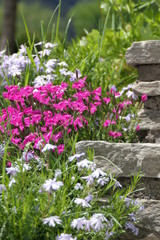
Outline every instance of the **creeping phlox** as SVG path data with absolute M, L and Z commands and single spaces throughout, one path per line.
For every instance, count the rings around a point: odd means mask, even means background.
M 2 94 L 4 98 L 10 101 L 10 106 L 2 110 L 2 113 L 0 117 L 0 129 L 3 133 L 7 132 L 8 135 L 12 135 L 11 142 L 23 150 L 27 143 L 32 143 L 34 149 L 41 149 L 44 154 L 46 150 L 50 148 L 50 143 L 53 143 L 52 151 L 57 151 L 59 155 L 63 152 L 64 148 L 63 136 L 70 135 L 76 131 L 83 130 L 89 133 L 91 139 L 94 132 L 105 133 L 105 139 L 110 138 L 110 140 L 122 139 L 124 129 L 122 122 L 123 119 L 125 125 L 130 126 L 131 117 L 134 118 L 133 114 L 124 116 L 125 113 L 132 104 L 134 99 L 131 97 L 128 99 L 121 101 L 119 100 L 116 105 L 113 105 L 116 98 L 121 98 L 122 93 L 117 93 L 115 87 L 112 87 L 109 92 L 106 93 L 107 97 L 103 97 L 101 86 L 94 90 L 89 90 L 89 88 L 86 81 L 87 77 L 84 78 L 74 82 L 71 87 L 65 82 L 63 82 L 59 85 L 54 85 L 50 83 L 43 86 L 33 87 L 32 86 L 20 87 L 16 85 L 7 86 L 5 87 L 7 91 Z M 96 131 L 92 131 L 94 127 Z M 45 144 L 49 144 L 46 147 Z
M 38 223 L 38 230 L 41 223 L 41 227 L 50 232 L 53 227 L 54 239 L 61 240 L 65 239 L 74 240 L 81 238 L 81 236 L 92 239 L 93 234 L 106 240 L 116 236 L 119 226 L 124 229 L 130 229 L 136 236 L 138 233 L 138 229 L 135 225 L 137 221 L 136 216 L 136 212 L 144 208 L 137 203 L 139 202 L 121 195 L 124 190 L 119 182 L 109 173 L 104 172 L 101 168 L 98 168 L 95 162 L 87 159 L 86 157 L 86 153 L 78 153 L 68 157 L 63 165 L 58 168 L 48 170 L 47 166 L 43 162 L 41 158 L 36 156 L 34 151 L 23 151 L 22 157 L 13 163 L 7 162 L 5 170 L 10 180 L 4 184 L 0 184 L 0 195 L 7 195 L 10 191 L 13 192 L 18 186 L 20 177 L 25 178 L 28 176 L 30 181 L 30 175 L 35 175 L 32 170 L 36 171 L 38 177 L 39 173 L 44 170 L 50 172 L 46 177 L 43 173 L 43 178 L 34 178 L 35 202 L 31 209 L 39 214 Z M 111 190 L 113 199 L 108 198 L 107 202 L 103 205 L 100 206 L 99 202 L 104 193 L 110 189 Z M 116 211 L 122 211 L 126 220 L 122 222 L 122 227 L 120 222 L 117 226 Z M 17 205 L 15 206 L 12 202 L 12 213 L 19 218 L 20 213 Z M 56 146 L 47 143 L 43 149 L 44 153 L 48 151 L 53 150 Z M 33 191 L 28 184 L 25 185 L 25 181 L 24 180 L 22 189 L 27 188 L 27 191 Z M 23 201 L 21 190 L 16 196 L 19 202 Z M 116 209 L 119 204 L 124 206 L 118 210 Z M 47 158 L 47 154 L 43 157 Z
M 90 173 L 93 179 L 92 187 L 88 188 L 88 184 L 85 177 L 81 176 L 80 182 L 77 182 L 74 187 L 74 181 L 71 182 L 71 186 L 70 191 L 74 191 L 73 186 L 76 191 L 76 197 L 72 194 L 73 198 L 69 201 L 74 203 L 76 215 L 76 217 L 79 212 L 79 217 L 74 218 L 74 213 L 72 208 L 72 215 L 69 210 L 67 213 L 67 206 L 65 212 L 63 212 L 61 216 L 53 216 L 47 217 L 42 219 L 43 224 L 56 228 L 59 225 L 63 226 L 64 225 L 63 221 L 69 217 L 70 219 L 70 226 L 74 233 L 74 237 L 72 234 L 61 233 L 56 239 L 67 239 L 72 240 L 77 239 L 79 233 L 83 233 L 83 238 L 87 232 L 87 234 L 92 233 L 98 234 L 103 232 L 104 239 L 107 240 L 112 236 L 114 236 L 114 221 L 108 213 L 109 210 L 105 211 L 105 207 L 97 209 L 95 214 L 94 212 L 94 205 L 98 200 L 98 186 L 102 187 L 102 188 L 108 185 L 112 182 L 113 183 L 112 187 L 118 188 L 122 188 L 119 182 L 110 175 L 106 173 L 99 168 L 97 168 L 95 163 L 86 159 L 80 160 L 78 161 L 76 160 L 85 155 L 84 152 L 80 154 L 76 154 L 68 158 L 68 162 L 66 165 L 70 167 L 69 165 L 76 166 L 79 171 L 79 175 Z M 55 178 L 53 179 L 46 180 L 42 186 L 43 190 L 51 194 L 52 195 L 54 191 L 54 199 L 56 199 L 56 191 L 60 191 L 61 188 L 65 186 L 61 181 L 57 181 L 57 178 L 62 177 L 63 173 L 59 168 L 55 172 Z M 128 213 L 128 221 L 126 221 L 124 227 L 127 229 L 131 229 L 134 234 L 137 235 L 139 228 L 135 227 L 136 217 L 135 213 L 137 211 L 135 207 L 135 212 Z M 117 201 L 122 200 L 126 209 L 128 209 L 133 205 L 133 209 L 138 203 L 131 199 L 120 196 Z M 82 210 L 84 209 L 88 208 L 87 213 Z M 88 192 L 87 196 L 82 198 L 87 192 Z M 92 191 L 92 196 L 88 193 Z M 91 168 L 91 165 L 94 165 L 94 168 Z M 109 209 L 110 205 L 106 207 Z M 112 210 L 114 207 L 112 204 Z M 107 219 L 106 215 L 109 216 Z M 80 213 L 80 208 L 82 211 Z M 78 167 L 81 166 L 81 168 Z
M 56 42 L 55 44 L 48 42 L 49 43 L 40 42 L 34 45 L 34 47 L 36 50 L 34 54 L 31 53 L 29 48 L 25 45 L 21 45 L 17 53 L 15 53 L 9 56 L 5 54 L 6 50 L 0 51 L 0 75 L 4 80 L 2 85 L 6 85 L 8 81 L 10 82 L 14 79 L 18 80 L 18 84 L 19 83 L 23 82 L 24 76 L 26 74 L 26 70 L 29 69 L 32 74 L 34 79 L 32 79 L 31 84 L 34 84 L 35 87 L 39 87 L 52 82 L 60 76 L 69 78 L 70 82 L 76 81 L 77 77 L 81 77 L 81 73 L 77 68 L 74 73 L 68 69 L 68 64 L 61 62 L 57 59 L 53 58 L 55 59 L 50 58 L 51 53 L 53 52 L 55 48 L 58 44 Z M 38 50 L 39 47 L 42 50 Z M 7 77 L 7 81 L 5 80 Z

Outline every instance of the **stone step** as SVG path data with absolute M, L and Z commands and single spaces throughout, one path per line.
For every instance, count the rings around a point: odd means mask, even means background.
M 153 97 L 148 97 L 147 101 L 145 102 L 144 103 L 144 108 L 149 109 L 151 109 L 156 111 L 160 110 L 160 96 L 155 96 Z
M 118 176 L 124 177 L 133 176 L 141 170 L 144 177 L 149 178 L 156 178 L 160 179 L 160 144 L 144 143 L 111 143 L 104 141 L 81 141 L 76 144 L 76 153 L 80 153 L 84 152 L 86 153 L 88 149 L 94 149 L 95 155 L 95 161 L 96 165 L 106 171 L 110 171 Z
M 134 42 L 131 46 L 131 47 L 127 49 L 126 56 L 126 60 L 128 65 L 133 66 L 141 65 L 154 64 L 160 64 L 160 41 L 156 40 L 150 40 L 148 41 L 144 41 Z
M 133 235 L 131 231 L 129 231 L 124 235 L 120 237 L 116 240 L 160 240 L 160 201 L 153 200 L 149 200 L 139 199 L 137 200 L 140 204 L 141 202 L 144 206 L 144 211 L 142 211 L 138 214 L 139 222 L 137 225 L 138 229 L 139 227 L 139 232 L 138 236 Z
M 151 109 L 141 109 L 138 114 L 139 120 L 140 118 L 140 123 L 139 123 L 141 131 L 142 130 L 147 130 L 156 131 L 160 131 L 160 111 L 155 111 Z
M 151 82 L 157 80 L 157 81 L 159 80 L 160 82 L 160 64 L 153 64 L 149 65 L 145 64 L 147 65 L 140 65 L 134 66 L 137 68 L 138 72 L 138 80 L 141 81 L 147 82 L 147 81 Z
M 160 179 L 156 178 L 152 178 L 142 177 L 139 182 L 137 186 L 137 191 L 134 192 L 133 197 L 136 198 L 144 199 L 149 200 L 153 199 L 154 200 L 160 200 Z M 123 188 L 128 187 L 130 185 L 131 185 L 132 178 L 130 177 L 117 177 L 118 182 L 119 181 Z
M 134 83 L 133 88 L 134 93 L 139 96 L 140 96 L 145 93 L 146 94 L 148 95 L 146 96 L 160 96 L 160 81 L 146 82 L 136 81 L 138 82 Z

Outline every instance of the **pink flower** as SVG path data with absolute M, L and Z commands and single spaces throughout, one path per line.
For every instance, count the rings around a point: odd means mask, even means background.
M 136 131 L 139 131 L 140 130 L 140 126 L 138 125 L 137 124 Z
M 103 101 L 107 104 L 112 100 L 109 98 L 103 98 Z
M 108 119 L 104 122 L 103 126 L 106 127 L 108 127 L 111 123 L 111 125 L 115 125 L 116 123 L 114 120 L 112 121 Z
M 147 101 L 147 94 L 143 94 L 141 97 L 141 101 L 143 102 Z
M 103 88 L 99 87 L 91 92 L 93 93 L 91 94 L 95 94 L 96 95 L 101 96 L 101 93 L 102 89 Z
M 80 128 L 84 127 L 83 126 L 82 119 L 79 117 L 77 117 L 74 122 L 74 127 L 77 132 L 77 129 L 78 131 L 77 126 Z
M 97 107 L 92 103 L 90 103 L 90 110 L 91 114 L 93 114 L 97 111 Z
M 11 162 L 9 160 L 6 164 L 6 165 L 8 168 L 12 166 Z
M 22 139 L 20 138 L 16 138 L 12 137 L 11 139 L 12 140 L 10 141 L 16 145 L 20 142 L 21 142 Z
M 116 132 L 109 131 L 109 136 L 113 137 L 114 139 L 121 136 L 123 135 L 119 132 L 118 132 L 114 131 Z
M 103 125 L 104 127 L 108 127 L 110 125 L 111 121 L 112 120 L 107 119 L 104 123 Z
M 55 143 L 57 143 L 60 138 L 62 138 L 62 132 L 61 131 L 56 134 L 54 134 L 52 138 Z
M 84 79 L 79 79 L 79 81 L 73 83 L 72 88 L 77 90 L 81 90 L 85 85 L 86 83 L 85 82 L 87 77 L 82 78 Z
M 59 155 L 64 151 L 64 144 L 59 144 L 61 145 L 57 146 L 57 150 Z

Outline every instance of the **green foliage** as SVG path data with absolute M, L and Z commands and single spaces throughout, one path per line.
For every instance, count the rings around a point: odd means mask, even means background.
M 54 11 L 54 8 L 53 10 L 45 7 L 43 9 L 42 6 L 38 3 L 27 4 L 23 3 L 19 3 L 18 5 L 16 31 L 16 40 L 18 44 L 19 45 L 25 42 L 26 42 L 26 31 L 24 27 L 24 22 L 22 17 L 22 13 L 23 13 L 27 26 L 28 27 L 30 36 L 34 36 L 32 35 L 35 34 L 36 40 L 36 42 L 41 40 L 41 26 L 40 22 L 43 21 L 44 21 L 44 28 L 47 29 L 47 25 Z M 50 38 L 51 36 L 50 34 L 52 26 L 51 25 L 50 31 L 47 37 Z
M 88 0 L 90 1 L 80 1 L 72 8 L 71 9 L 67 15 L 69 16 L 73 16 L 72 18 L 72 22 L 73 30 L 76 35 L 77 36 L 81 37 L 80 36 L 84 35 L 85 31 L 92 31 L 90 30 L 96 27 L 98 28 L 99 20 L 100 16 L 100 12 L 98 8 L 98 5 L 96 0 L 92 1 Z
M 0 239 L 54 239 L 62 233 L 71 233 L 79 239 L 105 239 L 105 229 L 99 232 L 80 230 L 71 227 L 71 222 L 75 219 L 85 217 L 88 221 L 96 212 L 104 215 L 112 225 L 112 231 L 114 240 L 125 231 L 125 223 L 138 208 L 134 201 L 127 199 L 133 192 L 140 178 L 139 174 L 135 176 L 130 186 L 126 188 L 117 187 L 115 178 L 108 171 L 103 180 L 108 182 L 104 185 L 98 185 L 98 178 L 94 180 L 94 184 L 90 186 L 83 177 L 92 176 L 95 166 L 93 162 L 95 158 L 92 151 L 88 149 L 88 159 L 92 161 L 93 169 L 89 168 L 79 169 L 75 156 L 72 161 L 68 159 L 75 153 L 75 144 L 78 139 L 84 140 L 90 138 L 94 140 L 99 139 L 105 140 L 108 129 L 106 125 L 106 132 L 101 132 L 101 126 L 96 122 L 108 118 L 114 107 L 118 110 L 120 98 L 116 100 L 116 91 L 111 97 L 111 108 L 99 108 L 97 115 L 93 115 L 88 119 L 89 127 L 83 132 L 80 125 L 76 134 L 64 133 L 65 151 L 59 156 L 56 149 L 54 153 L 50 150 L 42 151 L 42 148 L 34 150 L 30 140 L 23 151 L 11 145 L 11 138 L 13 134 L 7 135 L 13 130 L 9 121 L 8 128 L 0 138 L 1 147 L 0 154 Z M 91 14 L 96 14 L 96 25 L 100 10 L 101 16 L 98 30 L 93 29 L 83 37 L 75 39 L 70 43 L 66 43 L 66 37 L 69 26 L 70 20 L 66 28 L 66 34 L 63 40 L 61 33 L 60 8 L 57 23 L 47 29 L 47 24 L 52 15 L 52 11 L 43 9 L 44 16 L 38 4 L 34 4 L 31 9 L 29 5 L 22 4 L 25 21 L 18 21 L 19 27 L 22 31 L 27 32 L 29 46 L 24 46 L 14 56 L 1 58 L 2 69 L 0 82 L 4 88 L 4 84 L 24 86 L 33 85 L 36 77 L 41 77 L 45 84 L 46 79 L 44 74 L 52 75 L 54 85 L 67 82 L 71 88 L 72 84 L 69 80 L 69 75 L 64 75 L 59 71 L 64 67 L 67 74 L 75 74 L 76 68 L 81 70 L 82 76 L 87 76 L 87 84 L 89 92 L 98 87 L 102 88 L 103 97 L 113 84 L 119 89 L 136 79 L 137 75 L 136 71 L 127 66 L 125 60 L 126 49 L 135 41 L 160 38 L 160 4 L 155 0 L 149 1 L 106 0 L 98 2 L 100 9 L 95 7 L 97 3 L 79 3 L 75 8 L 73 19 L 77 28 L 77 33 L 82 34 L 81 28 L 86 28 L 90 31 L 90 25 L 83 25 L 95 16 Z M 55 178 L 63 183 L 58 191 L 47 191 L 42 187 L 45 182 Z M 77 197 L 83 199 L 88 195 L 92 195 L 91 207 L 86 210 L 74 202 Z M 63 224 L 56 224 L 53 228 L 43 223 L 44 218 L 56 215 L 60 217 Z M 31 98 L 27 97 L 25 104 L 31 103 L 34 111 L 42 109 L 49 110 L 49 106 L 44 104 L 39 105 Z M 118 129 L 128 126 L 124 119 L 128 112 L 127 108 L 123 115 L 118 118 Z M 134 141 L 135 133 L 129 128 L 130 133 L 124 131 L 124 138 L 126 142 Z M 35 126 L 29 124 L 29 130 L 34 134 L 40 126 L 37 115 Z M 3 108 L 3 115 L 9 103 L 0 96 L 1 104 Z M 47 48 L 45 44 L 48 38 L 59 45 L 51 45 Z M 37 24 L 34 19 L 36 18 L 35 12 L 39 13 L 42 22 Z M 19 115 L 11 119 L 15 127 L 20 127 L 16 124 Z M 73 93 L 73 89 L 65 92 L 67 100 Z M 42 39 L 45 43 L 36 47 L 34 43 Z M 74 189 L 77 183 L 81 183 L 83 190 Z M 56 177 L 54 172 L 58 169 L 62 171 L 61 175 Z M 108 196 L 105 204 L 101 203 L 101 198 Z M 18 46 L 25 33 L 17 38 Z M 137 104 L 133 109 L 133 115 L 137 115 Z M 47 68 L 48 60 L 53 60 L 52 65 Z M 15 176 L 10 171 L 12 166 L 16 172 Z M 11 103 L 15 108 L 15 103 L 12 97 Z M 131 127 L 135 127 L 136 122 L 132 122 Z M 83 24 L 79 22 L 79 18 L 84 20 Z M 3 118 L 6 122 L 8 114 Z M 11 184 L 13 179 L 15 177 L 15 183 Z M 27 104 L 25 109 L 32 106 Z M 22 106 L 18 108 L 23 111 Z M 42 141 L 44 146 L 48 145 Z M 28 154 L 32 158 L 27 158 Z
M 120 89 L 124 86 L 136 80 L 137 74 L 136 70 L 131 68 L 126 65 L 125 56 L 126 50 L 135 41 L 139 41 L 153 39 L 160 39 L 160 31 L 159 27 L 160 21 L 160 7 L 158 1 L 128 1 L 124 0 L 114 1 L 110 1 L 109 0 L 98 2 L 101 9 L 101 18 L 99 28 L 99 30 L 93 30 L 80 39 L 74 40 L 72 42 L 65 50 L 65 55 L 62 47 L 59 48 L 59 57 L 66 61 L 72 68 L 78 67 L 82 73 L 87 75 L 89 80 L 93 84 L 91 85 L 97 88 L 100 84 L 105 91 L 110 84 L 114 84 Z M 89 8 L 83 7 L 85 13 Z M 81 12 L 77 6 L 77 12 Z

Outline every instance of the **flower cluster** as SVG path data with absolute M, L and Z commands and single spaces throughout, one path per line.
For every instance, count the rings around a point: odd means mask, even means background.
M 139 127 L 136 118 L 136 110 L 134 104 L 138 97 L 132 91 L 132 86 L 128 85 L 118 92 L 115 86 L 108 87 L 107 92 L 100 87 L 94 89 L 87 81 L 87 77 L 81 78 L 81 72 L 77 69 L 73 73 L 65 62 L 61 62 L 56 58 L 50 57 L 57 44 L 39 42 L 33 46 L 35 54 L 27 47 L 22 45 L 17 53 L 10 56 L 5 55 L 5 51 L 0 52 L 0 77 L 6 80 L 3 84 L 5 88 L 2 101 L 3 108 L 1 109 L 0 122 L 1 141 L 0 150 L 0 169 L 2 173 L 0 184 L 0 209 L 8 209 L 0 215 L 0 225 L 4 224 L 12 216 L 10 223 L 5 225 L 2 235 L 6 237 L 12 228 L 16 239 L 25 237 L 30 239 L 29 232 L 34 235 L 34 239 L 50 237 L 59 240 L 75 240 L 83 238 L 90 239 L 98 237 L 106 240 L 115 237 L 125 229 L 131 229 L 134 234 L 138 235 L 138 230 L 135 226 L 136 220 L 136 212 L 139 207 L 133 200 L 120 195 L 126 196 L 134 188 L 123 189 L 121 184 L 110 174 L 97 167 L 92 158 L 86 158 L 85 153 L 75 154 L 75 133 L 79 140 L 98 139 L 117 142 L 122 141 L 127 141 Z M 106 204 L 100 204 L 100 200 L 108 192 L 109 194 Z M 139 107 L 147 100 L 147 96 L 143 94 Z M 23 229 L 19 219 L 23 219 Z M 30 228 L 35 230 L 30 232 Z
M 71 155 L 61 168 L 52 171 L 52 178 L 39 179 L 35 178 L 34 182 L 34 186 L 36 186 L 36 199 L 34 208 L 37 214 L 37 206 L 41 217 L 36 220 L 40 221 L 46 229 L 54 228 L 54 239 L 62 239 L 76 240 L 82 235 L 88 237 L 92 236 L 93 233 L 103 237 L 103 239 L 108 240 L 111 236 L 115 236 L 119 226 L 115 220 L 116 216 L 116 206 L 119 204 L 123 204 L 123 208 L 119 209 L 125 214 L 127 220 L 123 224 L 123 228 L 131 229 L 136 236 L 138 233 L 138 229 L 135 225 L 136 221 L 136 212 L 139 208 L 138 203 L 131 199 L 120 195 L 124 190 L 118 181 L 111 175 L 98 168 L 94 162 L 85 158 L 85 153 Z M 34 169 L 33 165 L 34 159 L 37 167 L 41 161 L 34 153 L 35 152 L 23 152 L 22 157 L 13 163 L 6 167 L 6 172 L 10 179 L 6 185 L 0 183 L 0 193 L 9 194 L 9 191 L 17 189 L 19 179 L 25 176 L 31 176 Z M 114 201 L 109 201 L 99 208 L 99 200 L 102 192 L 107 188 L 112 188 L 112 195 L 120 196 Z M 13 205 L 12 210 L 16 216 L 19 215 L 17 206 Z M 16 194 L 18 201 L 21 201 L 22 192 Z M 46 169 L 46 165 L 41 164 L 39 169 Z M 52 209 L 46 212 L 46 209 Z M 31 192 L 35 188 L 31 188 Z M 87 208 L 87 212 L 83 210 Z M 26 182 L 26 187 L 29 189 Z M 44 204 L 38 204 L 42 202 Z
M 12 135 L 11 142 L 13 143 L 23 150 L 27 143 L 33 143 L 33 148 L 39 149 L 43 147 L 45 144 L 54 143 L 55 146 L 53 150 L 57 149 L 59 155 L 64 149 L 64 143 L 62 140 L 65 134 L 66 133 L 71 135 L 77 131 L 84 130 L 88 132 L 88 138 L 94 138 L 94 134 L 100 133 L 99 135 L 105 134 L 105 139 L 109 138 L 114 140 L 121 137 L 123 138 L 122 133 L 124 129 L 124 124 L 130 126 L 131 117 L 134 118 L 133 114 L 129 114 L 125 117 L 121 117 L 126 113 L 133 102 L 133 98 L 120 101 L 120 97 L 122 94 L 117 92 L 113 87 L 106 93 L 107 97 L 103 97 L 101 87 L 94 90 L 90 90 L 86 82 L 86 77 L 74 82 L 71 87 L 65 82 L 63 82 L 59 85 L 47 84 L 43 86 L 35 87 L 28 86 L 20 88 L 16 85 L 6 86 L 7 92 L 2 93 L 4 98 L 10 101 L 10 106 L 2 110 L 2 114 L 0 117 L 0 129 L 3 133 L 7 132 L 8 135 Z M 118 97 L 119 101 L 114 106 L 113 104 Z
M 40 42 L 34 45 L 35 53 L 31 53 L 29 48 L 25 45 L 21 45 L 17 53 L 15 53 L 9 56 L 5 54 L 5 50 L 0 52 L 0 76 L 3 80 L 4 78 L 3 85 L 6 85 L 9 80 L 10 85 L 12 81 L 19 84 L 23 83 L 27 69 L 29 69 L 30 73 L 30 85 L 34 85 L 36 87 L 42 86 L 52 82 L 60 77 L 64 78 L 68 78 L 71 82 L 76 80 L 78 76 L 81 77 L 81 72 L 77 69 L 73 72 L 67 69 L 69 66 L 65 62 L 61 62 L 57 59 L 50 58 L 51 53 L 53 52 L 57 45 L 57 43 L 53 44 L 49 42 L 45 43 L 44 42 Z M 40 48 L 40 50 L 37 49 Z

